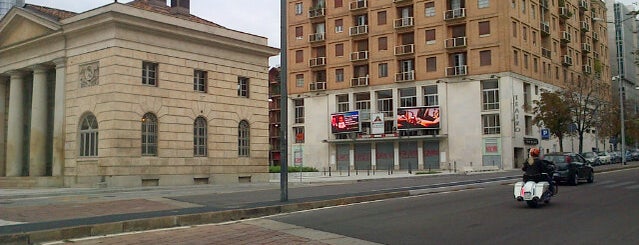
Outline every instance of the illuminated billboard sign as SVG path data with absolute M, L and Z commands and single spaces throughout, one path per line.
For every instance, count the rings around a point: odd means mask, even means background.
M 440 107 L 403 107 L 397 109 L 397 129 L 400 130 L 428 129 L 440 129 Z
M 337 113 L 331 114 L 331 128 L 333 134 L 345 133 L 356 132 L 360 132 L 360 116 L 359 111 L 348 111 L 350 112 Z

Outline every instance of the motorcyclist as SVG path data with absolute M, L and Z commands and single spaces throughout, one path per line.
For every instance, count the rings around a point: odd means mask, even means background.
M 524 164 L 522 170 L 525 172 L 523 178 L 523 182 L 532 181 L 537 182 L 544 181 L 548 181 L 550 191 L 554 193 L 554 187 L 552 179 L 552 172 L 554 166 L 549 166 L 546 162 L 539 158 L 540 149 L 532 147 L 529 152 L 530 156 Z M 546 175 L 542 174 L 546 173 Z

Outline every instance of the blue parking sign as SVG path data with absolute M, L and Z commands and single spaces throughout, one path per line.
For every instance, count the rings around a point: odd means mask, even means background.
M 548 140 L 550 137 L 550 133 L 549 129 L 545 128 L 544 128 L 542 129 L 541 130 L 541 139 L 544 140 Z

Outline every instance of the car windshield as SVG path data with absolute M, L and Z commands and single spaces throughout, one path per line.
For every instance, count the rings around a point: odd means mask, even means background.
M 604 156 L 608 155 L 604 152 L 603 152 L 596 153 L 600 156 Z
M 564 167 L 568 165 L 566 158 L 569 156 L 559 155 L 546 155 L 545 157 L 544 155 L 544 160 L 552 161 L 558 167 Z
M 586 158 L 592 158 L 597 156 L 593 153 L 595 152 L 587 152 L 582 155 Z

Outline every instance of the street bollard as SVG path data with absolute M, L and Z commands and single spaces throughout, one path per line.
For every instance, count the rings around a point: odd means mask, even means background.
M 331 177 L 331 167 L 329 165 L 329 177 Z
M 454 161 L 454 172 L 456 173 L 457 172 L 456 161 Z
M 409 163 L 408 169 L 408 173 L 411 174 L 412 174 L 412 163 Z

